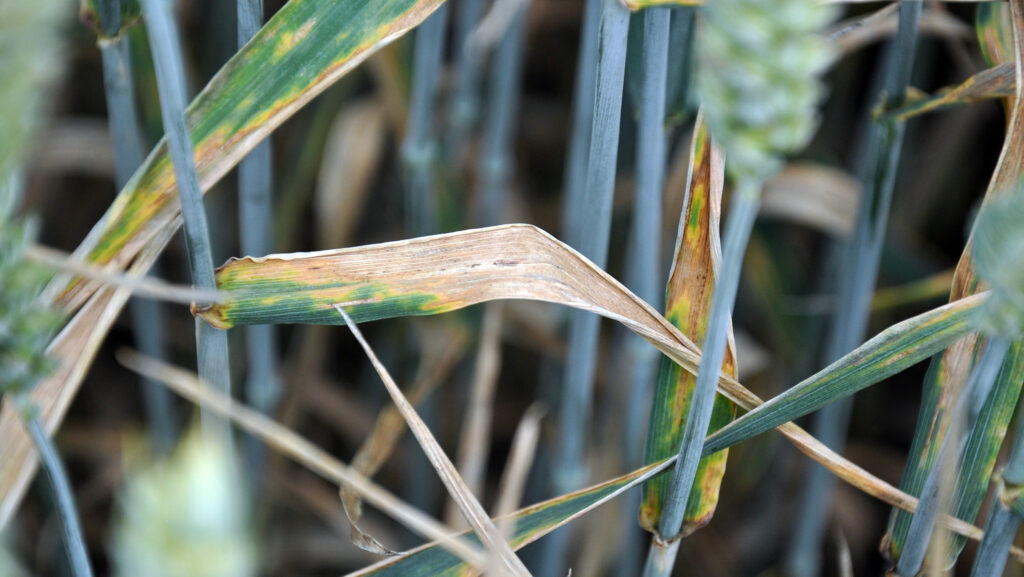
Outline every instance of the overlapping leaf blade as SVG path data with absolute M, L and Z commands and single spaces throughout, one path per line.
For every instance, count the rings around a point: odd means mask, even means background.
M 949 513 L 959 518 L 970 520 L 977 516 L 988 488 L 989 480 L 1016 408 L 1024 381 L 1024 341 L 1017 341 L 1010 349 L 987 401 L 977 417 L 975 426 L 970 432 L 963 460 L 960 465 Z M 953 536 L 954 542 L 950 549 L 950 562 L 954 561 L 967 541 L 961 536 Z
M 724 157 L 712 143 L 703 116 L 699 114 L 692 143 L 690 180 L 685 204 L 681 214 L 673 264 L 666 291 L 666 317 L 687 336 L 697 343 L 703 341 L 721 257 L 719 226 L 724 175 Z M 649 425 L 645 460 L 654 462 L 677 454 L 696 377 L 666 357 L 661 357 Z M 691 492 L 681 534 L 686 535 L 707 523 L 714 513 L 729 451 L 720 451 L 701 459 Z M 640 514 L 641 525 L 650 532 L 657 532 L 662 509 L 669 490 L 670 478 L 663 476 L 646 483 Z M 714 432 L 732 420 L 736 413 L 736 406 L 720 394 L 715 401 L 709 432 Z M 732 377 L 736 376 L 735 347 L 730 333 L 722 372 Z

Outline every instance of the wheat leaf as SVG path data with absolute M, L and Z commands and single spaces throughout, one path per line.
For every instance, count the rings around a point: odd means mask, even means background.
M 423 344 L 420 365 L 407 397 L 414 406 L 434 391 L 453 370 L 464 354 L 469 340 L 466 331 L 451 324 L 443 326 L 421 328 L 420 340 Z M 352 469 L 369 478 L 376 474 L 391 454 L 406 428 L 402 415 L 394 405 L 389 405 L 379 413 L 372 431 L 362 444 L 351 461 Z M 358 491 L 343 484 L 339 492 L 344 511 L 350 523 L 350 538 L 356 546 L 375 554 L 392 555 L 396 553 L 383 545 L 371 535 L 363 531 L 359 524 L 362 518 L 362 499 Z
M 922 95 L 918 93 L 908 93 L 905 104 L 893 110 L 885 112 L 884 119 L 901 121 L 936 110 L 990 99 L 1012 97 L 1015 93 L 1015 71 L 1012 63 L 1004 63 L 981 71 L 959 84 L 939 90 L 932 96 Z
M 334 307 L 361 346 L 384 383 L 389 394 L 436 471 L 467 522 L 473 529 L 476 535 L 494 557 L 489 568 L 497 570 L 499 574 L 506 574 L 518 577 L 529 577 L 530 573 L 507 544 L 496 526 L 486 513 L 438 442 L 381 363 L 356 325 L 345 311 L 345 305 L 338 304 Z
M 814 375 L 797 384 L 724 428 L 709 439 L 710 450 L 722 449 L 755 435 L 814 411 L 838 399 L 852 394 L 908 367 L 938 352 L 972 331 L 972 317 L 986 296 L 975 295 L 932 310 L 890 327 Z
M 666 291 L 666 317 L 694 342 L 703 342 L 721 258 L 719 226 L 724 175 L 724 154 L 713 145 L 702 113 L 698 113 L 692 144 L 692 164 L 686 199 L 680 219 L 673 263 Z M 655 462 L 678 452 L 688 408 L 692 399 L 695 377 L 664 356 L 659 368 L 647 438 L 645 462 Z M 682 533 L 687 534 L 709 522 L 716 506 L 728 452 L 722 451 L 702 458 L 689 498 Z M 641 526 L 656 533 L 671 479 L 659 476 L 645 486 L 640 515 Z M 736 413 L 735 405 L 722 396 L 715 399 L 710 432 L 716 431 L 733 419 Z M 735 347 L 730 329 L 722 373 L 736 378 Z

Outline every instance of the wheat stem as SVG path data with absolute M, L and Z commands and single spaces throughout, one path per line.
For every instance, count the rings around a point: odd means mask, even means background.
M 143 160 L 143 151 L 134 96 L 129 43 L 122 37 L 121 0 L 105 0 L 101 4 L 104 41 L 99 43 L 102 58 L 104 86 L 115 165 L 115 184 L 118 190 L 122 190 Z M 161 452 L 169 451 L 176 437 L 172 401 L 169 393 L 156 381 L 143 377 L 143 400 L 152 444 Z M 137 346 L 145 355 L 163 360 L 167 358 L 166 344 L 163 338 L 164 317 L 160 302 L 144 299 L 133 299 L 130 304 L 132 327 Z M 150 275 L 158 276 L 157 270 L 151 270 Z
M 456 75 L 454 92 L 448 114 L 449 130 L 445 145 L 452 169 L 458 171 L 464 164 L 467 152 L 467 140 L 479 116 L 479 83 L 481 60 L 480 55 L 474 53 L 469 41 L 472 33 L 480 21 L 484 0 L 463 0 L 456 5 L 453 21 L 453 42 L 456 64 Z
M 406 135 L 402 147 L 402 160 L 406 175 L 405 208 L 406 231 L 411 236 L 425 236 L 437 231 L 437 203 L 433 170 L 436 153 L 433 119 L 440 78 L 443 56 L 444 41 L 446 33 L 448 5 L 443 4 L 421 24 L 415 33 L 415 37 L 412 87 Z
M 971 577 L 998 577 L 1004 574 L 1004 570 L 1010 549 L 1015 540 L 1017 532 L 1022 522 L 1022 518 L 1001 501 L 997 499 L 985 528 L 984 535 L 972 568 Z M 1022 444 L 1020 438 L 1014 447 Z
M 598 33 L 601 11 L 601 0 L 585 0 L 580 42 L 578 52 L 572 109 L 572 124 L 570 129 L 569 144 L 565 165 L 564 186 L 561 220 L 562 238 L 569 245 L 579 248 L 579 241 L 577 231 L 581 218 L 583 198 L 588 162 L 587 154 L 590 144 L 594 105 L 594 89 L 596 77 L 598 46 Z
M 895 575 L 916 576 L 923 564 L 939 515 L 943 513 L 948 505 L 942 497 L 940 490 L 944 472 L 956 467 L 961 459 L 966 436 L 980 407 L 991 390 L 1010 345 L 1010 341 L 1000 338 L 991 338 L 986 344 L 955 404 L 947 431 L 920 495 L 918 507 L 913 516 L 906 540 L 896 566 Z
M 240 247 L 243 255 L 261 256 L 272 252 L 273 156 L 271 140 L 269 136 L 249 153 L 239 166 L 239 211 Z M 253 407 L 266 414 L 272 413 L 281 395 L 279 364 L 277 354 L 277 330 L 272 324 L 248 326 L 245 331 L 247 363 L 245 393 Z M 239 50 L 259 31 L 263 22 L 263 0 L 237 0 L 237 42 Z M 251 465 L 258 471 L 262 453 L 259 442 L 251 437 L 246 445 Z
M 185 104 L 184 77 L 178 40 L 173 27 L 169 4 L 161 0 L 141 0 L 154 61 L 160 98 L 161 112 L 181 204 L 189 266 L 193 283 L 200 288 L 216 288 L 209 231 L 193 155 L 193 151 L 184 116 Z M 196 318 L 196 332 L 198 371 L 201 379 L 226 394 L 230 394 L 230 381 L 227 334 Z M 227 442 L 230 438 L 230 430 L 226 420 L 203 411 L 203 427 L 214 429 Z
M 482 153 L 478 170 L 481 182 L 481 192 L 478 198 L 478 220 L 482 226 L 490 226 L 502 223 L 506 199 L 506 192 L 514 156 L 513 149 L 515 133 L 515 122 L 518 116 L 521 87 L 523 54 L 529 5 L 528 1 L 522 4 L 496 50 L 489 80 L 489 92 L 484 131 Z
M 871 304 L 902 146 L 904 123 L 874 122 L 870 126 L 865 150 L 858 172 L 865 187 L 861 197 L 854 237 L 842 254 L 844 258 L 840 275 L 838 311 L 830 335 L 827 353 L 829 362 L 839 358 L 863 342 L 870 313 Z M 835 485 L 834 480 L 824 469 L 814 466 L 809 473 L 802 496 L 801 512 L 786 562 L 789 572 L 796 577 L 813 577 L 820 572 L 821 548 Z M 890 47 L 885 85 L 886 100 L 901 99 L 909 83 L 914 60 L 921 2 L 911 1 L 900 4 L 899 36 Z M 844 445 L 853 398 L 829 404 L 816 416 L 812 426 L 812 434 L 831 448 L 841 452 Z
M 627 270 L 627 283 L 638 296 L 659 310 L 663 292 L 660 288 L 663 282 L 660 269 L 662 217 L 661 208 L 666 158 L 665 116 L 671 10 L 664 7 L 646 9 L 643 18 L 643 50 L 640 69 L 640 108 L 635 166 L 636 183 Z M 626 334 L 622 342 L 629 388 L 626 394 L 626 410 L 624 426 L 623 450 L 627 467 L 633 469 L 641 465 L 647 409 L 659 355 L 634 335 Z M 624 543 L 619 568 L 623 575 L 633 575 L 639 565 L 642 552 L 639 526 L 634 520 L 640 505 L 640 493 L 630 492 L 623 510 Z
M 69 480 L 58 453 L 51 440 L 42 428 L 35 409 L 24 395 L 13 395 L 13 401 L 25 427 L 36 449 L 55 504 L 70 567 L 73 577 L 92 577 L 93 573 L 91 567 Z

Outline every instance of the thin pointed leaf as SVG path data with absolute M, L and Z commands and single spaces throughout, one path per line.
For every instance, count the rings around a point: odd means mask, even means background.
M 846 397 L 905 369 L 942 350 L 973 330 L 972 319 L 987 295 L 976 295 L 945 305 L 889 327 L 850 353 L 735 421 L 709 438 L 707 445 L 712 451 L 725 448 L 784 423 L 808 414 L 838 399 Z
M 699 113 L 692 144 L 692 163 L 686 203 L 681 214 L 673 264 L 666 291 L 666 317 L 695 343 L 704 340 L 713 293 L 721 259 L 719 228 L 724 172 L 724 155 L 712 144 L 703 116 Z M 695 384 L 695 377 L 667 358 L 662 356 L 653 402 L 647 440 L 645 461 L 654 462 L 677 453 Z M 682 535 L 689 534 L 707 523 L 713 515 L 729 451 L 721 451 L 701 459 L 685 512 Z M 645 485 L 639 523 L 649 531 L 657 533 L 663 505 L 668 495 L 671 478 L 663 475 Z M 736 406 L 720 395 L 715 400 L 709 433 L 716 431 L 735 418 Z M 736 377 L 735 348 L 730 328 L 722 373 Z
M 901 121 L 933 111 L 953 106 L 966 104 L 989 99 L 1012 97 L 1015 93 L 1015 75 L 1012 63 L 1004 63 L 981 71 L 959 84 L 939 90 L 932 96 L 908 93 L 905 104 L 884 114 L 885 119 L 890 120 Z
M 488 568 L 511 577 L 529 577 L 530 573 L 522 562 L 513 552 L 497 527 L 487 514 L 436 439 L 379 360 L 357 326 L 344 310 L 345 306 L 339 304 L 334 307 L 360 345 L 383 382 L 388 393 L 406 421 L 409 428 L 468 524 L 472 527 L 475 534 L 484 544 L 486 549 L 493 557 L 488 560 Z
M 412 405 L 417 405 L 446 379 L 464 355 L 468 342 L 468 335 L 463 328 L 448 324 L 423 333 L 420 367 L 407 396 Z M 393 404 L 389 404 L 378 415 L 372 431 L 357 451 L 350 464 L 352 469 L 371 479 L 388 459 L 406 429 L 406 424 L 400 412 Z M 362 517 L 362 499 L 359 493 L 343 483 L 339 492 L 344 511 L 350 523 L 350 538 L 357 547 L 376 554 L 387 555 L 396 554 L 370 535 L 359 527 Z

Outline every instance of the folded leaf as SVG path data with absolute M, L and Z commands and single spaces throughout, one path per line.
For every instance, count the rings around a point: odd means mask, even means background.
M 686 205 L 681 214 L 673 264 L 666 291 L 666 317 L 689 338 L 696 342 L 703 342 L 721 256 L 719 229 L 724 173 L 723 153 L 713 146 L 703 116 L 699 113 L 691 148 L 692 160 Z M 669 457 L 678 452 L 696 377 L 666 357 L 661 357 L 648 431 L 645 460 L 650 463 Z M 701 459 L 688 502 L 681 533 L 686 535 L 709 522 L 717 503 L 728 452 L 721 451 Z M 665 475 L 645 484 L 639 522 L 648 531 L 657 532 L 663 504 L 668 494 L 671 479 Z M 736 417 L 736 406 L 720 394 L 715 400 L 709 432 L 716 431 Z M 730 329 L 723 372 L 731 377 L 736 377 L 735 347 Z

